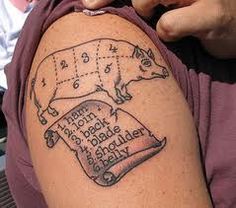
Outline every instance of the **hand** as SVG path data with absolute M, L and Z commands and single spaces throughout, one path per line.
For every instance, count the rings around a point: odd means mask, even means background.
M 83 4 L 89 9 L 97 9 L 107 5 L 114 1 L 115 0 L 82 0 Z
M 172 41 L 191 35 L 200 39 L 204 47 L 213 55 L 219 58 L 236 58 L 236 0 L 144 0 L 132 0 L 133 6 L 140 15 L 144 17 L 148 17 L 152 15 L 155 7 L 159 4 L 166 6 L 175 5 L 175 9 L 172 10 L 165 13 L 159 20 L 156 27 L 159 37 L 165 41 Z M 85 6 L 95 9 L 106 5 L 112 2 L 114 0 L 82 0 Z

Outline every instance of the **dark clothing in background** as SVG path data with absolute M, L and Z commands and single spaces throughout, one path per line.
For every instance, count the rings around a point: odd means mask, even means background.
M 203 166 L 206 172 L 207 184 L 211 193 L 215 207 L 220 208 L 231 208 L 236 207 L 236 95 L 236 60 L 221 61 L 213 58 L 206 54 L 196 40 L 190 38 L 174 44 L 168 44 L 169 50 L 161 43 L 153 29 L 140 19 L 131 7 L 123 6 L 120 0 L 117 4 L 121 8 L 108 7 L 101 10 L 115 14 L 127 19 L 141 28 L 152 40 L 159 49 L 165 60 L 171 65 L 172 71 L 184 94 L 192 111 L 199 135 L 199 141 L 201 146 Z M 51 24 L 59 18 L 71 12 L 78 11 L 82 11 L 83 7 L 79 0 L 50 0 L 52 1 L 41 0 L 32 12 L 26 22 L 16 47 L 12 62 L 7 67 L 6 71 L 9 89 L 6 92 L 4 99 L 3 109 L 7 119 L 8 125 L 7 160 L 7 175 L 11 191 L 19 208 L 42 208 L 47 207 L 36 178 L 31 160 L 26 138 L 25 119 L 25 105 L 24 101 L 26 82 L 37 47 L 43 34 Z M 170 50 L 174 51 L 175 55 Z

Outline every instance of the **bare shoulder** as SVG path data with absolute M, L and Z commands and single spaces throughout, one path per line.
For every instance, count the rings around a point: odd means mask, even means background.
M 50 207 L 107 207 L 154 207 L 158 200 L 162 207 L 170 207 L 177 204 L 177 207 L 189 207 L 193 200 L 199 201 L 195 207 L 209 207 L 209 201 L 201 169 L 194 125 L 186 103 L 181 92 L 172 75 L 168 65 L 148 36 L 139 28 L 123 18 L 109 14 L 92 17 L 87 16 L 81 13 L 72 13 L 56 21 L 44 34 L 38 47 L 31 69 L 28 86 L 26 120 L 29 146 L 36 171 L 45 197 Z M 171 192 L 172 187 L 181 191 L 175 193 Z M 183 201 L 179 200 L 183 195 L 187 196 Z M 145 192 L 149 194 L 150 200 L 145 200 L 147 196 Z M 193 189 L 197 190 L 196 194 L 191 193 Z M 169 173 L 170 163 L 173 170 Z M 161 194 L 168 191 L 168 196 Z M 198 177 L 197 181 L 191 177 Z M 116 200 L 111 197 L 117 195 Z M 66 187 L 67 193 L 63 194 Z

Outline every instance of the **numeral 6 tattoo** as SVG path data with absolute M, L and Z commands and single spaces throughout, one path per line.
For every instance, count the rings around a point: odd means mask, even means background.
M 58 110 L 50 106 L 53 102 L 63 99 L 84 98 L 93 93 L 100 91 L 104 92 L 113 102 L 114 106 L 118 106 L 133 99 L 128 91 L 128 87 L 131 83 L 145 80 L 162 79 L 166 79 L 169 75 L 167 68 L 161 65 L 156 62 L 154 52 L 150 49 L 144 49 L 127 41 L 104 38 L 93 40 L 62 50 L 53 53 L 44 58 L 37 68 L 35 75 L 31 82 L 30 98 L 32 98 L 37 109 L 37 116 L 41 124 L 44 125 L 48 122 L 45 117 L 45 112 L 54 117 L 59 115 Z M 97 184 L 105 187 L 114 185 L 124 177 L 127 173 L 146 160 L 158 154 L 166 145 L 167 141 L 166 137 L 155 137 L 139 120 L 129 113 L 119 108 L 115 108 L 103 101 L 85 99 L 87 100 L 77 106 L 61 117 L 46 130 L 44 136 L 48 148 L 53 149 L 60 139 L 75 155 L 86 175 Z
M 54 148 L 56 144 L 59 140 L 63 141 L 66 146 L 73 152 L 78 160 L 87 176 L 98 185 L 107 187 L 115 184 L 126 174 L 141 163 L 159 153 L 165 146 L 167 141 L 165 137 L 160 139 L 156 137 L 139 121 L 129 113 L 121 109 L 114 110 L 110 105 L 104 102 L 96 100 L 88 100 L 77 106 L 63 116 L 46 130 L 44 137 L 49 148 Z
M 128 86 L 132 83 L 144 80 L 161 79 L 166 79 L 169 75 L 167 68 L 157 63 L 152 49 L 144 49 L 125 40 L 118 40 L 107 38 L 102 39 L 95 39 L 63 50 L 57 51 L 44 58 L 38 67 L 35 75 L 31 82 L 30 98 L 33 99 L 37 112 L 38 120 L 44 125 L 48 123 L 44 115 L 47 111 L 48 115 L 54 116 L 58 115 L 57 109 L 52 108 L 51 105 L 54 101 L 62 99 L 82 98 L 102 90 L 105 93 L 118 105 L 133 99 L 128 90 Z M 62 92 L 65 85 L 68 90 L 68 86 L 72 88 L 64 93 Z M 48 85 L 42 85 L 43 78 Z M 87 87 L 83 87 L 81 83 L 86 83 Z M 65 70 L 57 70 L 62 67 L 67 69 Z M 62 60 L 63 57 L 63 62 L 58 63 L 58 60 Z M 128 71 L 132 71 L 132 73 L 125 73 Z M 96 81 L 91 82 L 91 78 Z

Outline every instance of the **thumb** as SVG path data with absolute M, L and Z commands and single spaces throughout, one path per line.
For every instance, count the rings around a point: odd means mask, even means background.
M 161 3 L 161 0 L 145 0 L 147 1 L 141 0 L 132 0 L 132 4 L 138 14 L 144 17 L 149 17 L 153 14 L 154 10 L 154 9 L 157 5 Z
M 185 36 L 192 35 L 201 38 L 202 35 L 209 33 L 212 29 L 216 27 L 217 23 L 217 12 L 209 6 L 209 7 L 204 4 L 200 1 L 189 6 L 181 8 L 175 9 L 164 14 L 160 19 L 157 24 L 157 32 L 161 39 L 165 41 L 173 41 L 181 38 Z
M 86 8 L 91 9 L 97 9 L 107 5 L 115 0 L 82 0 L 82 2 Z

